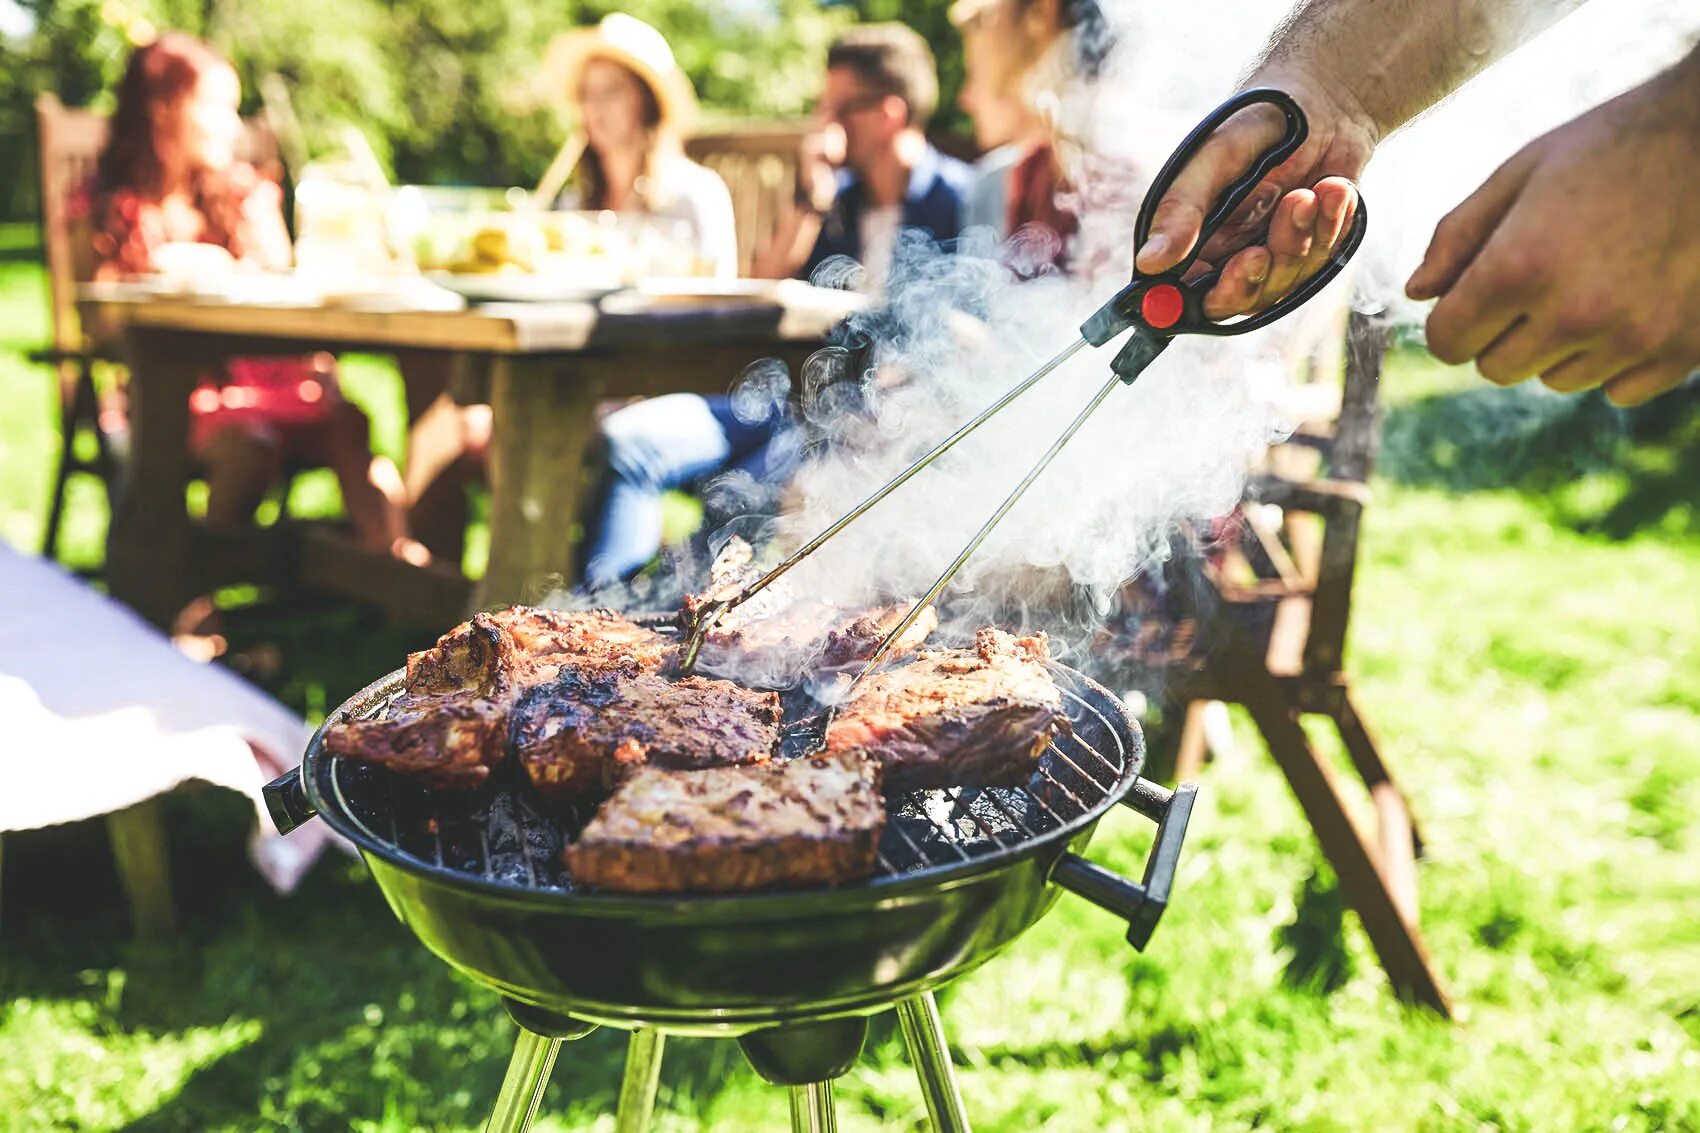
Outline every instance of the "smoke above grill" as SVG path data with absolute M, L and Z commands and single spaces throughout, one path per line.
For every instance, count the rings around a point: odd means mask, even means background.
M 1302 312 L 1262 332 L 1238 339 L 1179 339 L 1132 387 L 1117 390 L 962 571 L 948 593 L 946 637 L 1028 605 L 1063 658 L 1078 650 L 1057 610 L 1059 593 L 1100 608 L 1121 583 L 1165 559 L 1176 524 L 1226 515 L 1240 498 L 1249 466 L 1293 426 L 1279 396 L 1310 351 L 1338 339 L 1347 302 L 1408 325 L 1421 324 L 1422 310 L 1402 298 L 1402 282 L 1419 261 L 1435 223 L 1524 143 L 1675 60 L 1700 35 L 1700 8 L 1680 0 L 1615 0 L 1574 12 L 1384 145 L 1363 180 L 1374 217 L 1354 270 Z M 758 416 L 793 392 L 802 394 L 812 441 L 777 522 L 756 518 L 761 490 L 742 473 L 722 477 L 704 488 L 711 514 L 737 516 L 710 540 L 712 549 L 734 534 L 787 549 L 809 538 L 1071 341 L 1080 322 L 1129 277 L 1133 223 L 1147 180 L 1188 129 L 1235 85 L 1285 7 L 1262 0 L 1220 0 L 1207 5 L 1104 4 L 1113 39 L 1094 88 L 1067 86 L 1046 106 L 1073 156 L 1084 219 L 1069 277 L 1013 282 L 984 236 L 970 233 L 953 256 L 911 240 L 900 245 L 891 276 L 892 303 L 856 323 L 873 342 L 872 367 L 844 382 L 828 362 L 789 376 L 775 362 L 754 364 L 733 387 L 735 408 Z M 1107 376 L 1108 352 L 1086 350 L 804 563 L 787 582 L 795 593 L 850 605 L 923 592 Z M 1529 398 L 1557 397 L 1534 389 L 1504 393 L 1507 427 L 1526 428 Z M 1484 3 L 1502 21 L 1540 20 L 1552 3 Z M 842 262 L 825 266 L 817 283 L 844 283 L 857 269 Z M 1476 429 L 1493 432 L 1492 406 Z M 665 582 L 636 603 L 672 590 Z

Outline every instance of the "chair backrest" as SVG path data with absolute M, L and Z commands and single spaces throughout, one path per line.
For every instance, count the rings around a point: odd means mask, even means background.
M 92 274 L 88 232 L 71 219 L 68 206 L 71 195 L 90 180 L 108 135 L 107 115 L 89 109 L 66 107 L 51 91 L 37 96 L 36 105 L 41 191 L 43 247 L 48 271 L 54 347 L 71 352 L 85 347 L 75 305 L 76 285 Z M 248 119 L 239 155 L 266 175 L 276 177 L 281 169 L 275 137 L 262 120 Z
M 1384 358 L 1391 334 L 1388 319 L 1353 311 L 1348 318 L 1341 408 L 1327 454 L 1327 478 L 1344 489 L 1359 488 L 1359 504 L 1332 518 L 1324 529 L 1309 631 L 1304 648 L 1304 671 L 1330 674 L 1342 666 L 1358 552 L 1362 505 L 1368 498 L 1366 484 L 1371 474 L 1379 444 L 1380 422 L 1379 390 Z
M 93 111 L 65 107 L 53 92 L 39 94 L 36 103 L 41 192 L 43 246 L 48 274 L 54 347 L 73 352 L 84 345 L 75 307 L 75 287 L 80 277 L 88 274 L 78 247 L 86 242 L 86 234 L 73 231 L 68 205 L 72 193 L 91 178 L 107 135 L 106 117 Z
M 686 142 L 687 156 L 720 174 L 730 190 L 736 224 L 740 274 L 748 274 L 756 249 L 766 241 L 791 205 L 798 174 L 798 153 L 808 127 L 800 124 L 783 124 L 699 135 Z

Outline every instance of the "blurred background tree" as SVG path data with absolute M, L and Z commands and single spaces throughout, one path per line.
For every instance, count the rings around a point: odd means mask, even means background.
M 334 150 L 339 125 L 359 126 L 398 180 L 415 183 L 505 185 L 531 183 L 546 165 L 565 129 L 540 64 L 551 36 L 620 9 L 663 29 L 704 103 L 706 127 L 795 118 L 807 114 L 818 89 L 825 50 L 836 31 L 851 22 L 899 18 L 920 30 L 938 52 L 943 89 L 937 131 L 960 131 L 963 119 L 954 102 L 961 78 L 960 43 L 946 16 L 948 0 L 820 2 L 813 0 L 506 0 L 499 4 L 468 4 L 458 0 L 0 0 L 13 9 L 12 34 L 0 34 L 0 151 L 25 158 L 9 162 L 0 180 L 0 218 L 25 219 L 36 216 L 33 101 L 39 91 L 54 90 L 67 104 L 105 107 L 132 45 L 167 27 L 210 39 L 234 60 L 242 76 L 249 109 L 259 108 L 259 79 L 272 73 L 283 78 L 312 154 Z

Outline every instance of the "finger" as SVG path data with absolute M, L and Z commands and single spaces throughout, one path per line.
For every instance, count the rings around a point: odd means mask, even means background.
M 1263 289 L 1263 298 L 1265 305 L 1278 301 L 1290 292 L 1307 275 L 1307 267 L 1317 250 L 1319 228 L 1323 226 L 1321 202 L 1314 191 L 1302 190 L 1290 194 L 1272 221 L 1268 238 L 1273 255 L 1269 278 Z
M 1533 164 L 1520 153 L 1500 167 L 1479 189 L 1441 220 L 1435 231 L 1422 262 L 1407 282 L 1406 295 L 1415 300 L 1435 298 L 1449 291 L 1472 263 L 1520 192 Z
M 1531 273 L 1515 274 L 1506 266 L 1527 255 L 1516 248 L 1516 240 L 1493 239 L 1431 310 L 1426 326 L 1428 348 L 1435 357 L 1450 364 L 1460 364 L 1476 358 L 1528 311 L 1522 294 L 1534 285 Z M 1572 351 L 1581 344 L 1572 342 Z M 1516 278 L 1519 283 L 1504 282 Z
M 1271 107 L 1259 105 L 1241 111 L 1215 132 L 1176 175 L 1154 212 L 1150 234 L 1136 255 L 1136 266 L 1142 273 L 1153 274 L 1165 271 L 1182 261 L 1197 244 L 1205 217 L 1226 188 L 1249 168 L 1257 155 L 1281 138 L 1284 119 Z
M 1270 251 L 1262 247 L 1250 247 L 1236 253 L 1224 268 L 1217 283 L 1206 296 L 1203 306 L 1204 315 L 1213 321 L 1220 321 L 1254 309 L 1260 305 L 1261 297 L 1270 268 Z
M 1515 384 L 1555 367 L 1578 353 L 1578 346 L 1585 347 L 1592 344 L 1562 340 L 1553 333 L 1549 323 L 1535 317 L 1519 317 L 1476 358 L 1478 369 L 1485 379 L 1502 386 Z
M 1218 283 L 1207 296 L 1204 309 L 1207 317 L 1218 320 L 1251 310 L 1258 304 L 1266 305 L 1279 299 L 1309 247 L 1311 226 L 1315 207 L 1315 196 L 1309 189 L 1300 189 L 1288 194 L 1275 209 L 1266 238 L 1268 246 L 1254 245 L 1234 254 Z M 1249 273 L 1254 268 L 1260 270 L 1261 278 L 1253 280 Z M 1239 272 L 1232 270 L 1238 264 Z
M 1547 387 L 1561 393 L 1575 393 L 1598 386 L 1617 371 L 1618 367 L 1609 367 L 1595 351 L 1583 351 L 1572 355 L 1564 361 L 1542 373 L 1541 380 Z
M 1605 394 L 1614 404 L 1624 407 L 1637 406 L 1682 383 L 1686 376 L 1686 369 L 1682 366 L 1665 362 L 1646 362 L 1619 372 L 1604 383 Z

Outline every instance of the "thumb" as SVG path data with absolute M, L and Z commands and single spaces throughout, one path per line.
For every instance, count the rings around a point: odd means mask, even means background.
M 1435 298 L 1450 290 L 1475 257 L 1520 193 L 1535 163 L 1526 150 L 1502 164 L 1487 181 L 1439 222 L 1421 263 L 1406 283 L 1406 295 L 1415 301 Z
M 1165 271 L 1185 259 L 1199 239 L 1204 218 L 1225 189 L 1251 166 L 1257 156 L 1281 137 L 1282 118 L 1268 106 L 1252 106 L 1237 114 L 1215 132 L 1172 180 L 1155 210 L 1149 237 L 1136 253 L 1137 270 L 1150 274 Z

